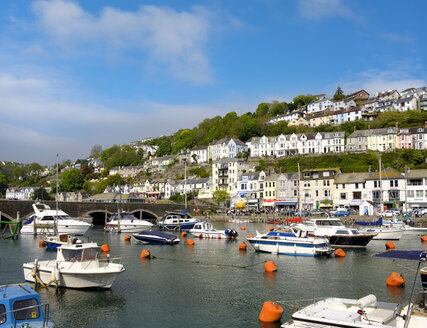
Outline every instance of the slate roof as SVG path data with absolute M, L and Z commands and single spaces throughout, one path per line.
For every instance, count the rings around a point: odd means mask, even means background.
M 356 172 L 354 173 L 341 173 L 336 176 L 334 183 L 337 184 L 357 183 L 364 183 L 369 176 L 369 172 Z

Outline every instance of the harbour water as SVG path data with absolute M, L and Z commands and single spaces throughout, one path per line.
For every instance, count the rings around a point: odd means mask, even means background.
M 54 288 L 38 289 L 43 302 L 50 304 L 51 318 L 58 327 L 278 327 L 274 325 L 259 324 L 258 316 L 264 301 L 277 301 L 285 310 L 282 321 L 287 320 L 293 311 L 312 302 L 313 298 L 317 299 L 331 296 L 357 298 L 373 293 L 382 301 L 405 302 L 409 296 L 416 267 L 415 262 L 373 258 L 374 254 L 385 251 L 385 241 L 371 241 L 365 249 L 345 249 L 347 256 L 343 258 L 325 257 L 318 258 L 298 257 L 257 253 L 248 245 L 247 252 L 239 252 L 238 245 L 245 240 L 246 235 L 268 230 L 269 224 L 245 223 L 246 231 L 240 230 L 240 225 L 217 222 L 215 228 L 235 228 L 240 233 L 236 241 L 198 239 L 193 237 L 196 245 L 189 247 L 182 242 L 178 245 L 172 246 L 142 245 L 134 241 L 124 242 L 124 234 L 105 233 L 100 225 L 91 228 L 88 234 L 91 240 L 100 244 L 110 244 L 111 257 L 122 257 L 126 270 L 117 278 L 111 290 L 84 290 L 61 289 L 56 294 Z M 22 262 L 56 258 L 56 252 L 40 248 L 38 244 L 39 237 L 21 236 L 18 240 L 0 240 L 0 284 L 23 282 Z M 421 244 L 419 233 L 405 233 L 400 241 L 394 241 L 397 249 L 427 249 L 427 244 Z M 385 281 L 392 271 L 401 273 L 407 281 L 405 288 L 388 288 Z M 268 260 L 275 260 L 278 272 L 265 274 L 263 263 Z M 149 249 L 156 258 L 151 260 L 140 260 L 140 254 L 143 249 Z M 418 277 L 416 284 L 417 291 L 422 288 Z

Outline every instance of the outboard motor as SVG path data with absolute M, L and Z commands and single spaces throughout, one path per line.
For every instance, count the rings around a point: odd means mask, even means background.
M 225 233 L 229 238 L 233 237 L 237 237 L 238 233 L 235 229 L 227 229 L 226 228 Z

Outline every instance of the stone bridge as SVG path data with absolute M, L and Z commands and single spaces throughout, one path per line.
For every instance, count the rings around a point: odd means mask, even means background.
M 104 224 L 105 220 L 105 214 L 109 215 L 116 213 L 120 210 L 129 212 L 133 214 L 138 218 L 150 221 L 155 221 L 161 218 L 167 211 L 177 211 L 182 212 L 186 207 L 182 204 L 167 204 L 145 203 L 135 202 L 123 203 L 99 202 L 58 202 L 58 208 L 69 214 L 73 218 L 79 217 L 89 219 L 95 224 Z M 35 212 L 32 207 L 33 201 L 0 200 L 1 221 L 15 220 L 18 218 L 25 219 Z M 195 208 L 199 208 L 203 211 L 210 209 L 212 207 L 206 206 L 187 205 L 189 216 L 193 213 Z M 55 209 L 56 205 L 55 201 L 45 201 L 44 203 Z

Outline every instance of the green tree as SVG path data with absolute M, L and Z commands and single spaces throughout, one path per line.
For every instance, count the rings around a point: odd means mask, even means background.
M 52 199 L 48 192 L 43 188 L 37 188 L 32 195 L 31 199 L 34 200 L 40 200 L 44 201 L 46 200 L 50 200 Z
M 156 152 L 156 156 L 159 157 L 166 155 L 171 154 L 172 150 L 171 141 L 167 138 L 161 138 L 158 144 L 159 147 Z
M 21 180 L 24 178 L 27 173 L 27 171 L 24 167 L 18 166 L 13 169 L 13 173 L 12 174 L 14 178 L 18 180 L 18 179 Z
M 179 193 L 174 193 L 176 194 L 171 195 L 169 199 L 169 200 L 174 202 L 177 203 L 181 203 L 185 200 L 183 200 L 183 196 Z
M 93 146 L 90 153 L 90 157 L 95 158 L 101 157 L 100 156 L 102 152 L 102 146 L 97 144 Z
M 61 181 L 59 186 L 59 190 L 62 192 L 72 192 L 83 189 L 84 180 L 79 170 L 75 169 L 72 169 L 72 170 L 64 172 L 61 177 Z
M 230 196 L 228 192 L 224 190 L 215 190 L 213 194 L 213 198 L 214 202 L 218 204 L 227 202 L 230 198 Z
M 0 194 L 4 195 L 6 191 L 6 190 L 8 187 L 8 181 L 7 177 L 3 174 L 0 174 Z
M 39 175 L 42 169 L 41 165 L 35 162 L 33 163 L 31 163 L 28 168 L 30 173 Z
M 269 109 L 270 105 L 267 103 L 260 103 L 257 108 L 255 113 L 256 117 L 260 118 L 261 117 L 265 116 L 269 113 Z
M 293 101 L 293 102 L 296 107 L 297 108 L 301 108 L 307 106 L 307 105 L 316 101 L 316 97 L 313 96 L 309 94 L 310 95 L 300 95 L 294 98 Z
M 284 114 L 286 112 L 287 106 L 286 102 L 279 102 L 276 100 L 274 100 L 271 105 L 269 111 L 269 112 L 271 115 L 272 116 L 276 116 Z
M 340 86 L 338 86 L 336 91 L 333 97 L 333 100 L 341 100 L 345 98 L 346 97 L 343 92 Z

